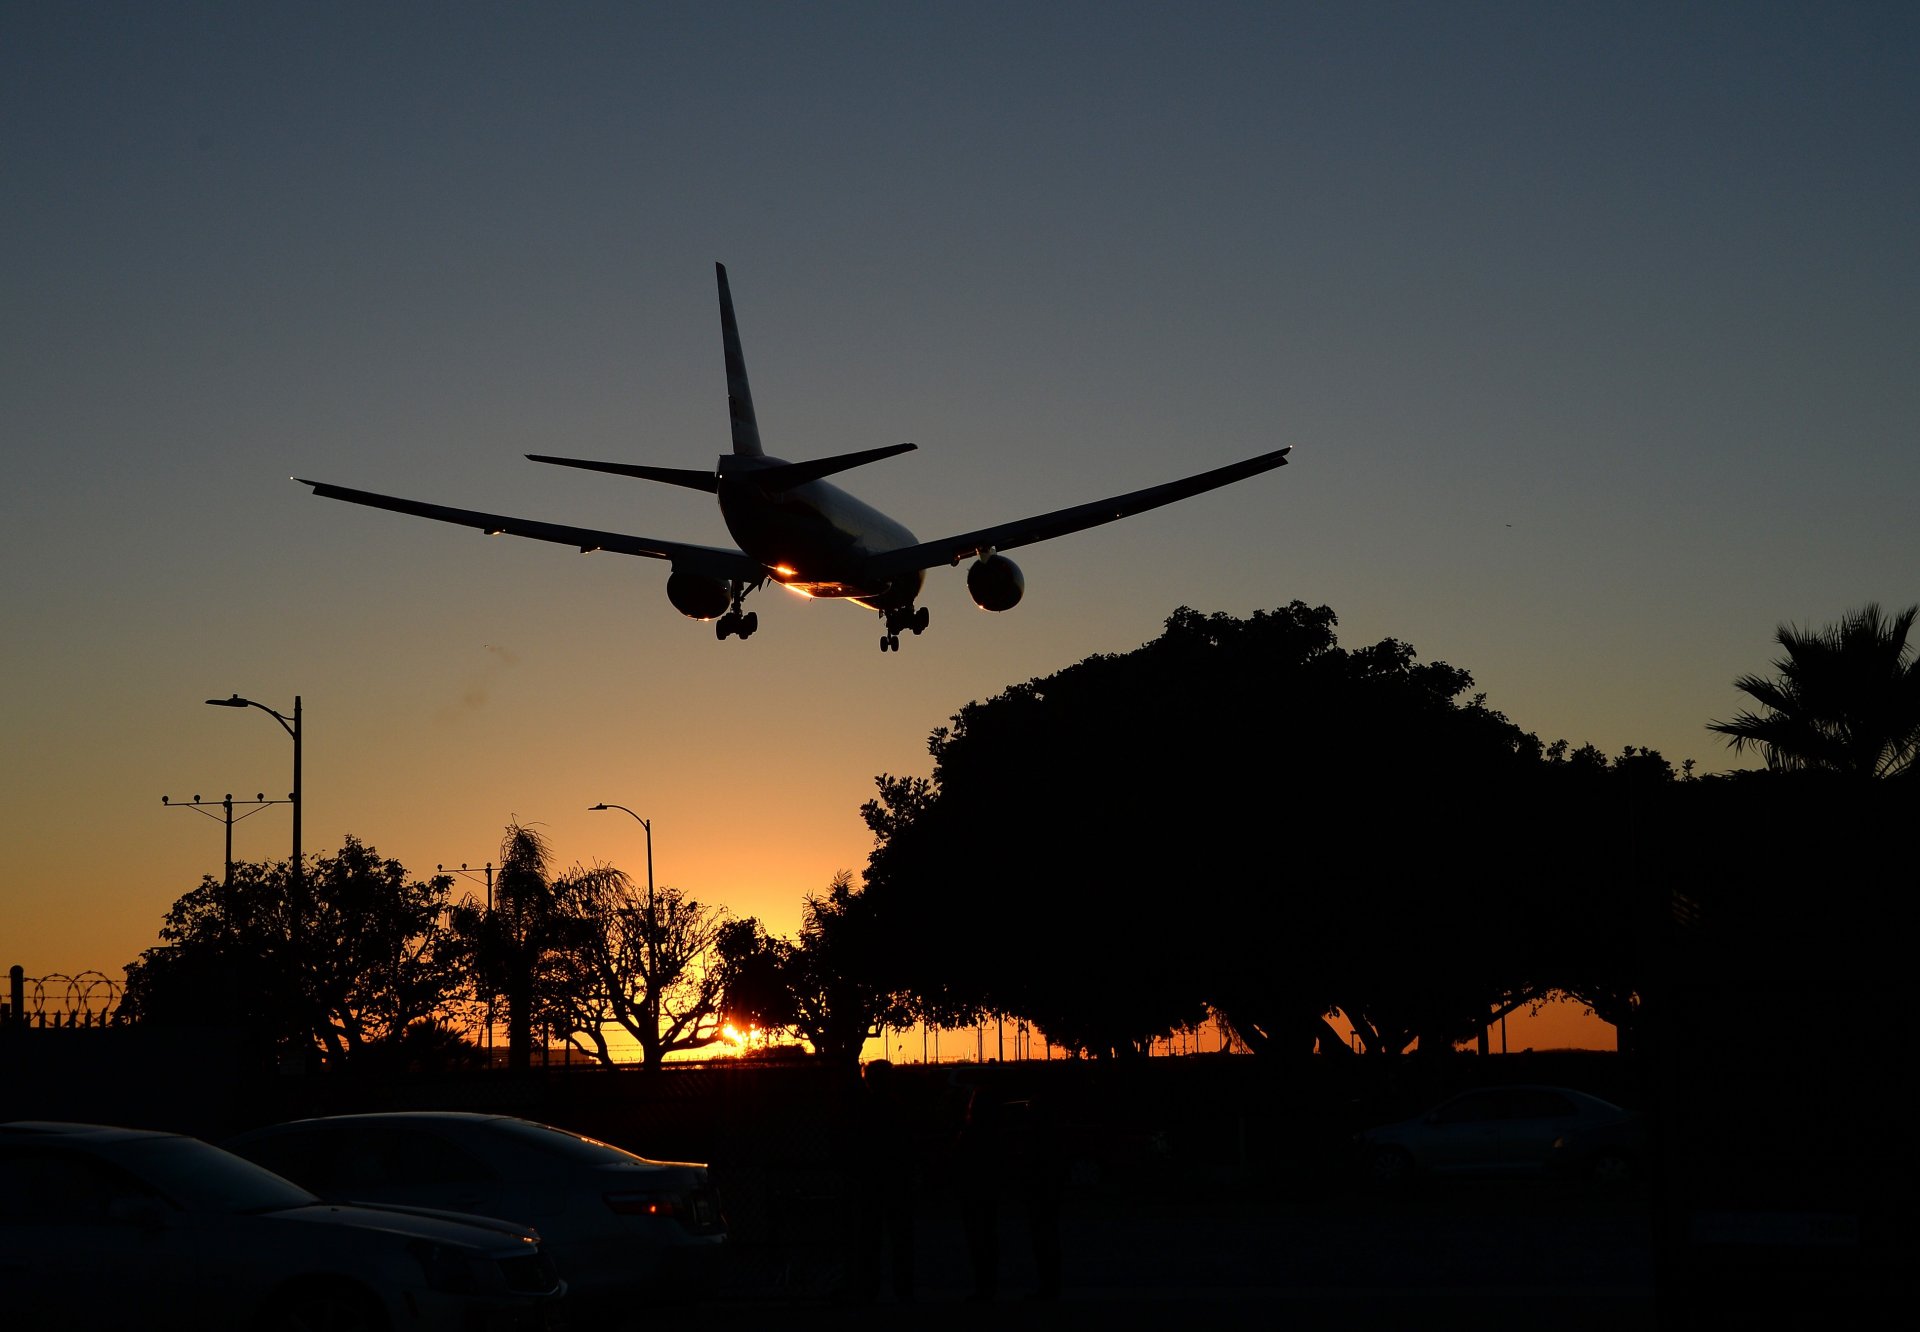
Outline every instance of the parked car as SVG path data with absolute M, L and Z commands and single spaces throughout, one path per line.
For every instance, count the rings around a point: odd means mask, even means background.
M 324 1197 L 344 1201 L 415 1205 L 478 1213 L 536 1227 L 568 1286 L 573 1304 L 595 1312 L 630 1294 L 690 1294 L 716 1277 L 728 1232 L 720 1204 L 704 1164 L 654 1161 L 560 1128 L 506 1116 L 455 1112 L 409 1112 L 325 1117 L 285 1123 L 244 1133 L 226 1146 Z
M 421 1211 L 334 1205 L 246 1160 L 191 1137 L 106 1126 L 40 1122 L 0 1124 L 0 1318 L 16 1327 L 115 1326 L 148 1329 L 327 1329 L 331 1332 L 374 1332 L 386 1329 L 547 1329 L 559 1327 L 565 1287 L 534 1231 L 500 1221 Z
M 1516 1085 L 1482 1088 L 1456 1095 L 1416 1118 L 1363 1131 L 1355 1139 L 1367 1178 L 1378 1185 L 1398 1184 L 1417 1174 L 1561 1175 L 1584 1176 L 1606 1181 L 1623 1179 L 1633 1172 L 1644 1144 L 1644 1121 L 1639 1115 L 1590 1094 L 1564 1087 Z

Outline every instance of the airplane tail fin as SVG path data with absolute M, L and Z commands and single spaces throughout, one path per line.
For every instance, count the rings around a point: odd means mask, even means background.
M 733 455 L 762 456 L 763 452 L 748 381 L 727 274 L 723 264 L 716 263 L 726 371 Z

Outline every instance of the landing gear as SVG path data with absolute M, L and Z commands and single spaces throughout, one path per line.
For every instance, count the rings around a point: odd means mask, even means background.
M 756 631 L 758 626 L 757 612 L 742 612 L 742 605 L 745 595 L 753 588 L 738 582 L 730 584 L 731 598 L 731 608 L 715 622 L 716 640 L 723 641 L 731 635 L 736 635 L 744 641 Z
M 881 612 L 887 631 L 880 641 L 880 650 L 898 652 L 900 647 L 899 635 L 903 630 L 918 635 L 925 631 L 930 621 L 929 611 L 925 608 L 916 609 L 910 605 L 891 609 Z

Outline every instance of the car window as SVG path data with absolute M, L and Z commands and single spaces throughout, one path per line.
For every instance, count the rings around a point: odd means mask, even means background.
M 115 1159 L 166 1197 L 188 1209 L 233 1212 L 259 1212 L 307 1205 L 317 1201 L 307 1190 L 243 1158 L 191 1137 L 159 1137 L 129 1142 L 114 1149 Z
M 484 1160 L 461 1145 L 437 1133 L 410 1128 L 394 1131 L 387 1147 L 389 1177 L 398 1185 L 440 1185 L 477 1182 L 495 1179 L 495 1172 Z
M 1541 1088 L 1516 1089 L 1512 1094 L 1511 1113 L 1512 1118 L 1538 1119 L 1571 1117 L 1577 1113 L 1576 1108 L 1568 1098 L 1556 1092 Z
M 61 1151 L 27 1150 L 0 1154 L 0 1224 L 35 1225 L 99 1224 L 114 1219 L 114 1203 L 156 1197 L 153 1191 L 119 1169 L 99 1161 Z
M 1507 1107 L 1502 1098 L 1492 1092 L 1475 1092 L 1462 1095 L 1439 1106 L 1431 1116 L 1432 1123 L 1441 1124 L 1459 1124 L 1507 1118 Z
M 249 1151 L 265 1162 L 281 1159 L 311 1187 L 332 1196 L 411 1188 L 442 1186 L 495 1179 L 496 1172 L 476 1154 L 436 1132 L 414 1127 L 334 1124 L 287 1131 L 260 1145 L 268 1151 Z

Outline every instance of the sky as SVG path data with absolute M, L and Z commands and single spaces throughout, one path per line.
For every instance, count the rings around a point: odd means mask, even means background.
M 1176 606 L 1243 615 L 1296 600 L 1333 606 L 1349 647 L 1391 636 L 1471 672 L 1490 704 L 1545 739 L 1652 747 L 1710 773 L 1746 763 L 1703 728 L 1742 706 L 1731 680 L 1767 668 L 1778 623 L 1821 624 L 1866 601 L 1919 601 L 1920 12 L 1904 5 L 1243 5 L 0 4 L 0 587 L 2 594 L 0 961 L 34 975 L 117 969 L 151 944 L 168 904 L 221 865 L 221 827 L 159 801 L 287 793 L 292 745 L 264 713 L 203 706 L 233 692 L 304 717 L 306 850 L 357 837 L 416 871 L 493 859 L 509 819 L 540 827 L 561 860 L 645 870 L 644 831 L 607 801 L 651 819 L 656 880 L 780 930 L 871 842 L 857 812 L 877 773 L 928 773 L 927 735 L 970 699 L 1154 637 Z M 1293 445 L 1291 466 L 1150 514 L 1020 551 L 1028 596 L 1006 615 L 976 612 L 955 569 L 928 574 L 929 632 L 883 654 L 870 613 L 762 591 L 756 637 L 724 642 L 669 607 L 662 564 L 477 533 L 316 499 L 289 476 L 655 537 L 730 545 L 711 500 L 692 491 L 526 463 L 526 452 L 703 468 L 729 445 L 712 263 L 727 263 L 767 451 L 795 460 L 913 440 L 920 448 L 840 479 L 926 538 L 1061 507 Z M 271 809 L 235 827 L 239 859 L 287 855 L 287 812 Z

